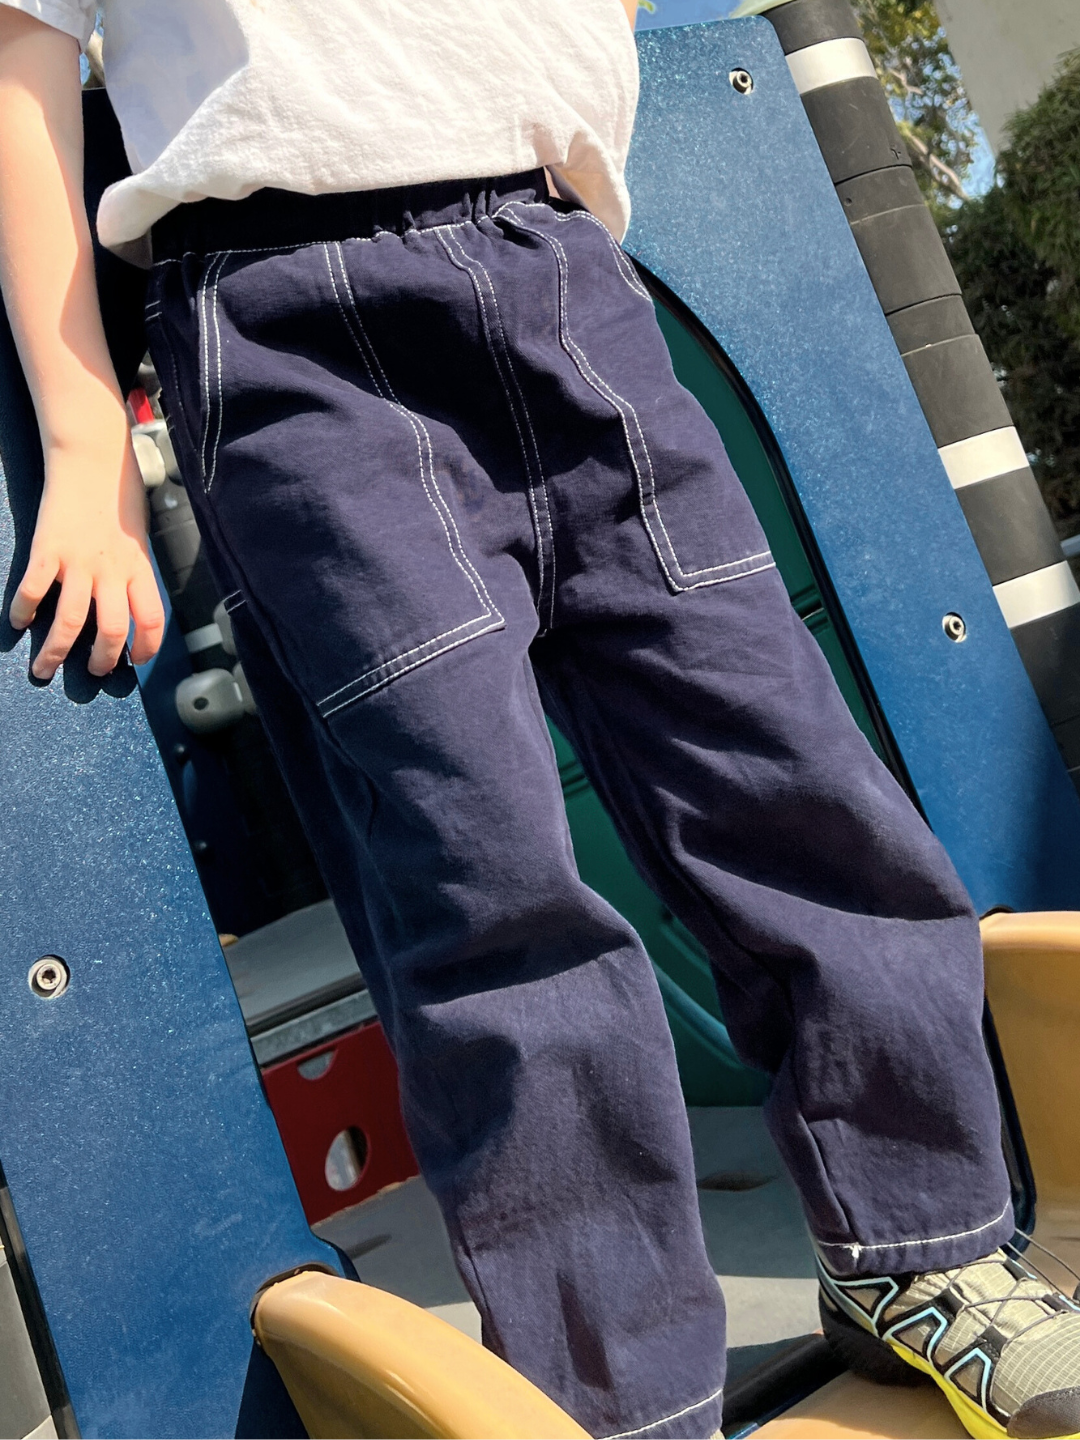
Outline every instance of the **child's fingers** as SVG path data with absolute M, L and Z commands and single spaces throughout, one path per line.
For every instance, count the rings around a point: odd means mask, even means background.
M 88 663 L 89 673 L 100 677 L 111 673 L 119 659 L 128 636 L 129 622 L 127 591 L 122 580 L 106 580 L 98 582 L 94 592 L 96 615 L 96 635 Z
M 58 563 L 54 557 L 39 556 L 32 553 L 26 572 L 12 600 L 9 613 L 10 623 L 14 629 L 24 630 L 31 624 L 41 601 L 57 577 Z
M 165 622 L 164 611 L 156 580 L 150 565 L 146 564 L 128 584 L 127 597 L 131 615 L 135 625 L 135 631 L 131 644 L 131 657 L 134 664 L 144 664 L 157 653 L 163 638 Z
M 68 570 L 65 574 L 54 620 L 43 645 L 32 666 L 32 673 L 40 680 L 50 680 L 66 657 L 85 623 L 92 594 L 92 583 L 89 573 Z

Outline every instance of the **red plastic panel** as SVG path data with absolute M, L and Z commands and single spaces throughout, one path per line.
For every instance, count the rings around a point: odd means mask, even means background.
M 419 1173 L 405 1130 L 400 1107 L 396 1064 L 378 1022 L 371 1022 L 266 1068 L 263 1073 L 267 1093 L 308 1221 L 313 1223 L 373 1195 L 381 1189 Z

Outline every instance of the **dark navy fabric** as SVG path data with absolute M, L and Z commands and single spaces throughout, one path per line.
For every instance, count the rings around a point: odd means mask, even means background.
M 257 197 L 213 211 L 195 205 L 159 233 L 148 314 L 171 427 L 249 680 L 398 1058 L 407 1126 L 491 1347 L 560 1402 L 593 1435 L 704 1436 L 719 1428 L 724 1308 L 702 1244 L 685 1112 L 663 1009 L 648 959 L 631 927 L 577 877 L 545 711 L 569 737 L 644 877 L 709 950 L 730 1034 L 746 1060 L 774 1077 L 766 1115 L 827 1261 L 841 1275 L 938 1268 L 983 1255 L 1013 1232 L 997 1101 L 981 1033 L 982 979 L 977 919 L 946 855 L 853 723 L 818 647 L 792 610 L 758 523 L 709 420 L 676 381 L 648 294 L 608 232 L 587 213 L 545 198 L 539 176 L 373 197 Z

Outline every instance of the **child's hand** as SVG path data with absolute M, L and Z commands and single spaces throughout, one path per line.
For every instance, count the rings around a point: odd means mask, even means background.
M 10 607 L 11 625 L 20 630 L 31 624 L 41 600 L 56 581 L 62 585 L 55 618 L 31 670 L 38 679 L 50 680 L 63 662 L 86 622 L 91 597 L 95 601 L 97 631 L 88 666 L 95 676 L 108 675 L 119 659 L 129 634 L 129 614 L 135 625 L 130 655 L 135 664 L 150 660 L 161 644 L 165 617 L 148 553 L 145 496 L 141 478 L 124 425 L 119 444 L 55 447 L 47 457 L 45 482 L 28 567 Z
M 90 233 L 82 198 L 82 118 L 78 43 L 70 36 L 9 5 L 0 5 L 0 284 L 37 415 L 45 458 L 45 484 L 28 566 L 10 610 L 11 625 L 21 630 L 30 624 L 50 586 L 59 581 L 62 589 L 54 621 L 32 668 L 38 678 L 50 680 L 84 626 L 92 598 L 96 604 L 97 633 L 88 667 L 95 676 L 110 673 L 123 651 L 131 617 L 136 621 L 131 658 L 138 664 L 154 655 L 163 635 L 163 611 L 147 549 L 145 496 L 98 308 Z

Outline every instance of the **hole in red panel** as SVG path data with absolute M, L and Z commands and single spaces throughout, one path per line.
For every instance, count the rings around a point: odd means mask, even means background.
M 356 1126 L 341 1131 L 336 1135 L 327 1152 L 324 1167 L 326 1181 L 330 1188 L 336 1191 L 345 1191 L 353 1188 L 360 1180 L 368 1154 L 368 1142 L 362 1131 Z
M 330 1067 L 336 1054 L 336 1050 L 330 1050 L 299 1062 L 297 1066 L 298 1073 L 307 1080 L 315 1080 L 326 1074 Z

